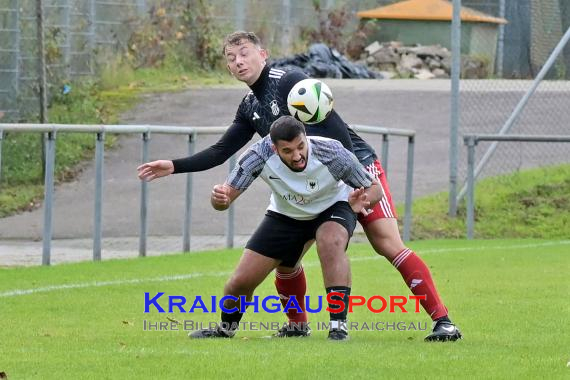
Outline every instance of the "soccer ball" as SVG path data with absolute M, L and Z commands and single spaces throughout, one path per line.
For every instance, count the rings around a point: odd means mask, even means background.
M 288 95 L 287 102 L 288 109 L 291 115 L 303 123 L 310 124 L 318 123 L 324 120 L 331 112 L 333 108 L 333 98 L 331 90 L 326 84 L 319 80 L 315 79 L 304 79 L 294 85 Z

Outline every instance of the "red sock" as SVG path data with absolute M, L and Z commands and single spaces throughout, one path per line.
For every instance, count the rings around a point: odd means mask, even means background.
M 403 249 L 392 262 L 396 269 L 400 272 L 406 283 L 414 295 L 426 295 L 426 299 L 419 301 L 432 320 L 446 316 L 448 313 L 447 309 L 444 305 L 439 296 L 429 270 L 421 258 L 417 256 L 414 252 L 409 249 Z
M 299 314 L 295 308 L 290 308 L 287 313 L 287 316 L 290 322 L 298 323 L 307 322 L 307 315 L 305 307 L 306 279 L 302 265 L 294 273 L 282 273 L 276 270 L 275 273 L 276 277 L 275 282 L 275 286 L 280 298 L 283 307 L 285 307 L 291 295 L 294 295 L 300 307 L 304 311 Z

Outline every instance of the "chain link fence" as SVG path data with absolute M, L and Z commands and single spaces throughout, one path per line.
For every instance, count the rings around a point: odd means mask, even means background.
M 45 38 L 44 54 L 46 67 L 48 92 L 60 90 L 52 87 L 74 78 L 94 75 L 97 60 L 103 60 L 110 53 L 116 52 L 123 48 L 134 27 L 148 7 L 146 0 L 44 0 L 40 2 L 33 0 L 0 0 L 0 110 L 4 115 L 3 121 L 16 121 L 38 112 L 39 102 L 39 59 L 38 26 L 40 14 L 43 19 Z
M 460 128 L 459 135 L 467 133 L 496 133 L 504 124 L 570 23 L 570 2 L 565 0 L 463 0 L 462 5 L 495 17 L 505 18 L 508 24 L 498 26 L 498 33 L 469 31 L 473 23 L 463 23 L 462 46 L 489 46 L 492 53 L 486 56 L 479 53 L 475 55 L 475 68 L 468 66 L 473 60 L 466 60 L 462 68 Z M 57 87 L 67 80 L 96 74 L 99 62 L 108 63 L 110 55 L 125 51 L 133 30 L 156 6 L 170 2 L 162 0 L 43 0 L 43 16 L 45 28 L 45 55 L 48 93 L 63 90 Z M 39 108 L 38 9 L 38 0 L 0 0 L 0 111 L 4 122 L 34 119 L 28 116 L 37 114 Z M 315 26 L 316 15 L 312 0 L 203 0 L 212 9 L 215 23 L 226 30 L 241 29 L 254 30 L 261 36 L 275 56 L 294 52 L 302 28 Z M 570 76 L 570 46 L 566 46 L 563 54 L 551 70 L 513 126 L 511 133 L 565 134 L 568 130 L 568 80 Z M 483 176 L 499 174 L 520 168 L 567 161 L 568 147 L 562 144 L 530 145 L 523 143 L 506 143 L 501 145 L 483 172 Z M 344 6 L 351 12 L 392 4 L 396 0 L 320 0 L 322 9 Z M 458 172 L 461 179 L 465 178 L 465 151 L 460 151 Z M 467 79 L 469 70 L 476 79 Z M 471 55 L 468 48 L 464 55 Z
M 504 127 L 519 103 L 532 86 L 534 80 L 570 25 L 570 3 L 565 0 L 469 0 L 462 3 L 492 16 L 505 18 L 508 23 L 500 26 L 496 40 L 464 32 L 471 26 L 462 22 L 462 48 L 469 44 L 497 44 L 495 57 L 476 57 L 485 64 L 478 67 L 480 71 L 472 70 L 475 66 L 472 61 L 462 59 L 462 77 L 460 88 L 459 138 L 466 134 L 498 133 Z M 518 116 L 506 134 L 551 135 L 568 135 L 570 115 L 570 46 L 566 46 L 563 51 Z M 537 144 L 522 142 L 504 142 L 497 145 L 497 149 L 482 168 L 479 178 L 497 175 L 522 169 L 570 162 L 570 148 L 568 144 L 559 143 Z M 465 182 L 466 174 L 466 148 L 460 141 L 458 163 L 459 191 Z M 478 144 L 476 163 L 490 147 L 492 142 Z

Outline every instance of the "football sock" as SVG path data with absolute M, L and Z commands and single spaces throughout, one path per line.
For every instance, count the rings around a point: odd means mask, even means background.
M 235 330 L 239 327 L 239 323 L 243 315 L 243 313 L 236 312 L 232 313 L 227 313 L 223 311 L 221 313 L 221 325 L 222 329 L 230 331 L 234 331 Z
M 337 328 L 342 329 L 346 331 L 347 329 L 346 323 L 347 319 L 349 297 L 351 292 L 351 288 L 344 286 L 335 286 L 326 288 L 327 296 L 327 300 L 329 294 L 334 292 L 337 293 L 341 293 L 343 296 L 334 295 L 329 298 L 335 301 L 341 301 L 344 305 L 344 309 L 340 312 L 336 313 L 331 311 L 330 313 L 329 311 L 331 323 L 331 328 Z M 329 303 L 329 308 L 332 310 L 337 310 L 341 307 L 337 303 L 333 304 Z
M 291 273 L 283 273 L 276 270 L 275 273 L 275 286 L 284 309 L 291 296 L 295 296 L 297 302 L 302 311 L 300 314 L 295 307 L 291 307 L 290 306 L 286 314 L 290 323 L 306 323 L 308 319 L 305 305 L 306 283 L 306 278 L 302 265 L 297 270 Z
M 440 322 L 440 321 L 444 322 L 448 322 L 451 323 L 451 321 L 447 315 L 442 317 L 435 319 L 437 320 L 433 320 L 436 322 Z
M 400 272 L 406 283 L 414 295 L 426 295 L 426 299 L 419 302 L 434 321 L 439 318 L 447 316 L 448 312 L 440 298 L 428 268 L 421 258 L 417 256 L 414 252 L 406 248 L 398 254 L 392 262 L 395 268 Z

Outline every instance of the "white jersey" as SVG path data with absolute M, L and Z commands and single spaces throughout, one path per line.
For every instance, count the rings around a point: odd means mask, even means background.
M 240 190 L 246 190 L 256 177 L 260 177 L 271 187 L 272 192 L 268 209 L 298 220 L 310 220 L 315 218 L 322 212 L 339 201 L 347 201 L 349 192 L 354 188 L 371 186 L 372 179 L 353 154 L 344 148 L 340 142 L 327 138 L 312 136 L 307 137 L 308 143 L 308 155 L 306 168 L 300 172 L 295 172 L 282 162 L 280 158 L 271 148 L 272 144 L 270 137 L 267 136 L 252 146 L 240 156 L 238 162 L 226 181 L 231 187 Z

